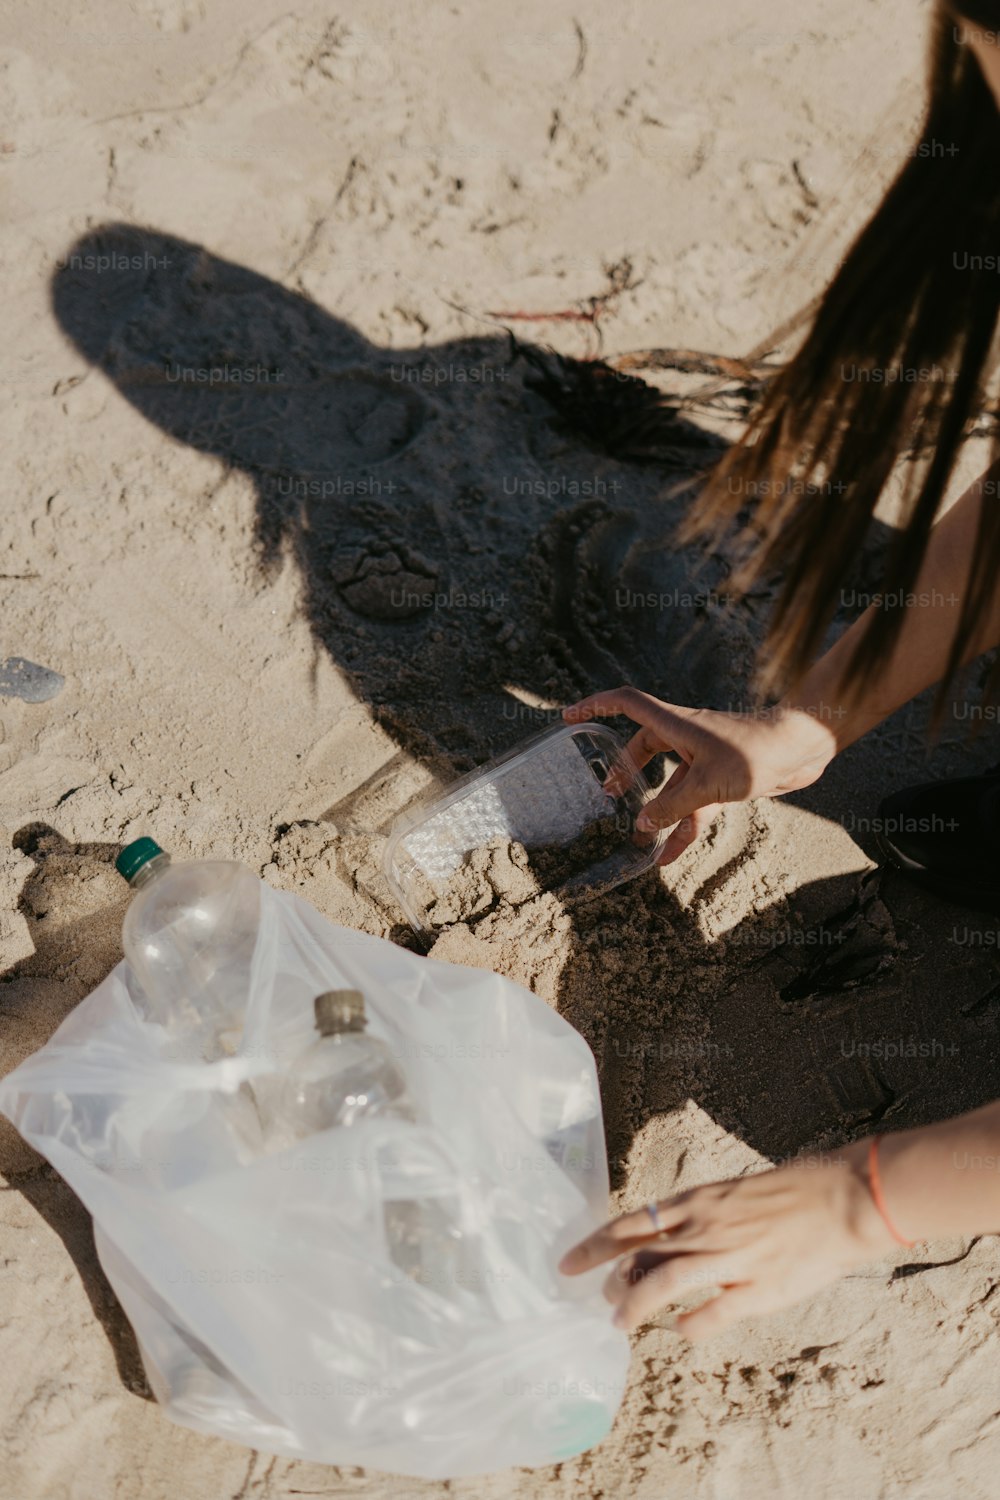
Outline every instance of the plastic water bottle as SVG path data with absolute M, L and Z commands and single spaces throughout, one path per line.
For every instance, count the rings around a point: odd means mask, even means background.
M 418 1123 L 418 1110 L 407 1093 L 406 1078 L 386 1044 L 367 1033 L 363 994 L 356 990 L 338 990 L 322 994 L 315 999 L 315 1021 L 319 1036 L 289 1068 L 277 1105 L 274 1123 L 279 1133 L 300 1139 L 332 1127 L 350 1127 L 362 1120 L 382 1116 Z M 404 1274 L 441 1295 L 466 1303 L 478 1293 L 472 1247 L 460 1226 L 460 1206 L 454 1196 L 385 1200 L 383 1219 L 390 1259 Z
M 160 1024 L 169 1033 L 177 1058 L 213 1061 L 235 1053 L 242 1033 L 260 912 L 260 881 L 247 867 L 232 861 L 187 861 L 175 864 L 152 838 L 140 838 L 124 848 L 115 865 L 136 893 L 124 919 L 122 940 L 126 956 L 142 991 L 135 999 L 145 1019 Z
M 363 994 L 356 990 L 336 990 L 319 995 L 314 1002 L 315 1024 L 320 1036 L 289 1067 L 278 1105 L 279 1119 L 297 1140 L 333 1126 L 350 1126 L 363 1116 L 388 1115 L 415 1121 L 417 1112 L 408 1097 L 405 1077 L 385 1043 L 367 1033 Z

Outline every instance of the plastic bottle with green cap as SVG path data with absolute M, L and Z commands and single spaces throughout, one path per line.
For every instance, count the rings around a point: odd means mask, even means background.
M 232 861 L 185 861 L 176 863 L 152 838 L 142 837 L 125 846 L 116 860 L 116 868 L 136 892 L 123 923 L 123 948 L 139 987 L 135 1000 L 144 1018 L 165 1028 L 178 1058 L 214 1060 L 234 1053 L 241 1037 L 259 922 L 260 881 L 247 867 Z

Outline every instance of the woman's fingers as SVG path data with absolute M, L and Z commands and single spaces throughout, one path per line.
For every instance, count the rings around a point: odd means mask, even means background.
M 663 703 L 628 685 L 594 694 L 562 710 L 565 720 L 580 723 L 587 719 L 622 714 L 641 726 L 626 746 L 632 762 L 641 770 L 658 752 L 675 751 L 683 758 L 658 794 L 646 803 L 636 821 L 637 830 L 644 835 L 666 829 L 671 831 L 656 859 L 660 867 L 674 862 L 707 828 L 718 813 L 730 781 L 724 768 L 732 758 L 728 746 L 704 732 L 697 714 Z M 608 778 L 604 790 L 617 797 L 627 789 L 628 779 L 616 772 Z M 734 785 L 745 780 L 747 796 L 751 785 L 748 767 L 745 775 L 733 777 Z
M 760 1286 L 747 1284 L 728 1287 L 693 1310 L 677 1315 L 675 1325 L 677 1332 L 692 1341 L 700 1341 L 715 1335 L 741 1319 L 774 1311 L 785 1304 L 786 1299 L 779 1293 L 764 1290 Z
M 632 1250 L 622 1255 L 605 1279 L 603 1290 L 605 1298 L 613 1304 L 621 1303 L 630 1289 L 638 1285 L 653 1272 L 664 1268 L 667 1263 L 686 1261 L 689 1267 L 695 1253 L 719 1254 L 718 1248 L 707 1242 L 703 1236 L 692 1234 L 685 1240 L 682 1229 L 675 1235 L 636 1245 Z
M 688 1217 L 687 1195 L 682 1193 L 679 1197 L 656 1204 L 655 1224 L 648 1208 L 644 1207 L 621 1216 L 602 1226 L 566 1253 L 560 1262 L 559 1268 L 564 1274 L 577 1275 L 611 1259 L 616 1259 L 636 1246 L 646 1245 L 658 1235 L 663 1235 L 685 1223 Z
M 681 761 L 681 765 L 675 766 L 657 796 L 650 798 L 636 820 L 636 826 L 644 832 L 648 832 L 663 826 L 657 813 L 650 810 L 666 792 L 675 792 L 684 780 L 691 768 L 686 759 Z M 664 858 L 659 858 L 656 864 L 664 864 Z
M 630 687 L 599 692 L 562 709 L 562 717 L 569 723 L 579 723 L 596 718 L 623 714 L 641 726 L 626 745 L 626 753 L 636 770 L 642 770 L 655 755 L 671 747 L 664 738 L 667 727 L 662 705 L 650 696 Z M 634 777 L 616 769 L 605 782 L 604 789 L 611 796 L 620 797 L 633 783 Z
M 562 717 L 570 723 L 580 723 L 592 718 L 608 717 L 620 714 L 630 718 L 636 723 L 647 724 L 653 711 L 660 707 L 658 700 L 630 686 L 623 686 L 618 688 L 599 691 L 561 709 Z
M 635 772 L 642 771 L 657 754 L 663 753 L 664 747 L 659 735 L 654 731 L 643 726 L 625 745 L 625 757 Z M 612 772 L 604 784 L 604 789 L 609 795 L 620 796 L 635 783 L 635 775 L 632 771 L 623 769 Z M 674 774 L 685 769 L 687 764 L 683 762 L 675 768 Z
M 649 1320 L 666 1305 L 698 1293 L 740 1281 L 741 1269 L 731 1256 L 724 1253 L 705 1251 L 670 1256 L 650 1267 L 640 1264 L 633 1268 L 626 1266 L 621 1274 L 613 1273 L 605 1289 L 609 1299 L 618 1302 L 614 1319 L 619 1326 L 632 1329 Z
M 582 723 L 590 719 L 623 715 L 642 727 L 643 743 L 651 746 L 650 754 L 672 749 L 682 752 L 689 747 L 690 736 L 687 731 L 688 712 L 673 705 L 663 703 L 650 695 L 630 686 L 598 692 L 562 709 L 562 717 L 569 723 Z
M 617 1261 L 603 1284 L 603 1295 L 616 1308 L 624 1299 L 628 1291 L 662 1263 L 666 1257 L 663 1250 L 654 1246 L 639 1246 Z
M 686 777 L 690 770 L 690 766 L 688 762 L 682 761 L 679 765 L 675 766 L 661 790 L 660 795 L 672 789 L 675 790 Z
M 721 810 L 721 804 L 715 803 L 701 808 L 679 821 L 672 831 L 657 858 L 657 864 L 663 866 L 671 863 L 679 857 L 687 847 L 704 833 Z
M 690 715 L 633 688 L 626 686 L 596 693 L 562 710 L 563 716 L 569 723 L 619 714 L 630 718 L 641 727 L 627 745 L 629 755 L 638 769 L 642 769 L 657 753 L 674 750 L 683 758 L 658 794 L 646 803 L 637 821 L 640 833 L 669 828 L 705 808 L 711 808 L 713 816 L 718 799 L 717 792 L 709 786 L 698 763 L 691 764 L 699 743 L 697 734 L 692 732 Z M 659 858 L 658 863 L 668 863 L 679 855 L 705 825 L 704 819 L 673 836 Z M 626 789 L 614 775 L 605 785 L 611 795 L 619 795 Z
M 715 804 L 717 800 L 715 793 L 707 786 L 697 763 L 678 767 L 664 788 L 646 804 L 637 820 L 637 827 L 643 831 L 666 828 L 678 823 L 704 807 Z

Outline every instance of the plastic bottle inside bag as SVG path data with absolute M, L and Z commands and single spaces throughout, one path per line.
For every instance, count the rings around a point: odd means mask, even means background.
M 136 892 L 123 923 L 123 949 L 142 990 L 136 1001 L 145 1019 L 159 1024 L 167 1031 L 179 1060 L 215 1060 L 235 1053 L 242 1034 L 259 923 L 260 882 L 247 867 L 233 861 L 186 861 L 176 865 L 152 839 L 142 838 L 125 847 L 115 865 Z
M 406 1079 L 386 1043 L 367 1033 L 364 999 L 358 990 L 338 990 L 322 994 L 315 999 L 315 1019 L 319 1037 L 291 1064 L 269 1125 L 273 1137 L 298 1140 L 332 1127 L 347 1128 L 379 1115 L 419 1123 L 419 1112 L 408 1094 Z M 466 1304 L 481 1292 L 476 1273 L 477 1258 L 470 1236 L 462 1229 L 460 1201 L 453 1192 L 444 1196 L 390 1197 L 383 1202 L 383 1220 L 389 1257 L 403 1274 L 440 1295 Z M 392 1162 L 380 1161 L 381 1167 L 391 1166 L 397 1176 L 407 1163 L 401 1150 Z

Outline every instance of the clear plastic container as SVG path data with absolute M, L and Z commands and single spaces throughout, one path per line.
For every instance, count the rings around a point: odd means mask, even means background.
M 498 840 L 514 842 L 539 855 L 538 886 L 570 901 L 601 894 L 652 867 L 668 831 L 645 834 L 635 828 L 636 816 L 653 793 L 644 775 L 636 767 L 621 736 L 607 725 L 591 722 L 578 725 L 556 725 L 458 780 L 442 795 L 412 803 L 394 822 L 386 850 L 385 872 L 394 895 L 414 930 L 428 939 L 443 925 L 432 918 L 436 897 L 445 895 L 470 855 Z M 592 834 L 594 859 L 581 865 L 574 853 L 587 852 L 578 842 Z M 560 869 L 559 850 L 567 851 L 566 868 Z M 616 796 L 603 789 L 613 776 Z

